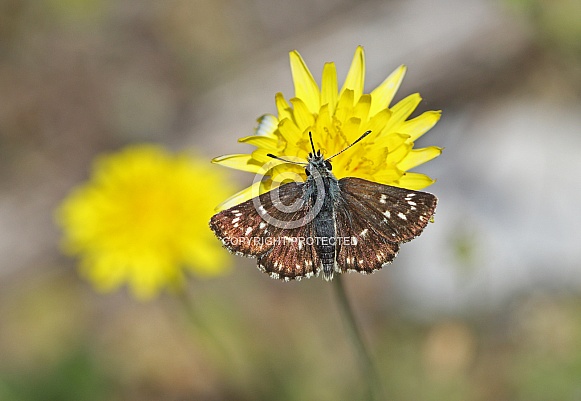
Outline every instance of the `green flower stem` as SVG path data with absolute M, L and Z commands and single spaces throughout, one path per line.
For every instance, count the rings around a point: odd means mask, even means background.
M 339 302 L 339 307 L 344 319 L 349 336 L 355 349 L 367 381 L 369 392 L 369 400 L 378 401 L 385 401 L 383 394 L 383 390 L 378 372 L 367 348 L 364 342 L 346 293 L 341 274 L 337 274 L 333 279 L 334 285 Z
M 176 297 L 179 301 L 190 328 L 195 334 L 198 340 L 204 344 L 204 348 L 207 352 L 211 353 L 214 360 L 218 359 L 222 362 L 226 361 L 230 352 L 228 348 L 221 340 L 220 336 L 215 333 L 199 314 L 196 310 L 194 303 L 190 295 L 184 290 L 179 293 Z

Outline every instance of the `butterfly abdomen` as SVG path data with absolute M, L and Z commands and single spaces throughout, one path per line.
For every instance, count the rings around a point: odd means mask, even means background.
M 316 242 L 315 240 L 316 251 L 321 262 L 323 277 L 326 280 L 332 280 L 336 254 L 335 233 L 334 220 L 322 217 L 316 218 L 315 230 Z
M 324 179 L 324 184 L 325 195 L 321 209 L 314 219 L 315 246 L 317 254 L 319 258 L 324 279 L 328 281 L 333 278 L 336 256 L 336 233 L 334 213 L 334 196 L 337 184 L 337 182 L 333 177 Z

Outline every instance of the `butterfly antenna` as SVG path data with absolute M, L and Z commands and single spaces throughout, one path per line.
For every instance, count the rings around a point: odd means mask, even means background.
M 308 165 L 308 163 L 293 161 L 282 158 L 269 153 L 268 152 L 267 156 L 272 158 L 278 160 L 288 163 L 300 165 Z
M 309 136 L 311 147 L 312 147 L 313 155 L 317 154 L 316 153 L 312 137 L 312 133 L 310 132 L 309 131 Z
M 373 131 L 369 130 L 364 133 L 355 141 L 349 145 L 345 148 L 334 155 L 326 159 L 327 160 L 329 160 L 337 156 L 353 146 L 359 142 L 367 136 Z

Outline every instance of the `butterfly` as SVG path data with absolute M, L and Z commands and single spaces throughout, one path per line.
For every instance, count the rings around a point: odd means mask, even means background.
M 354 177 L 338 179 L 333 175 L 330 159 L 350 148 L 372 132 L 368 130 L 354 142 L 338 153 L 325 159 L 320 150 L 315 151 L 312 136 L 309 132 L 312 151 L 305 163 L 291 161 L 269 154 L 275 160 L 304 165 L 307 178 L 305 182 L 290 182 L 216 214 L 210 219 L 210 227 L 226 248 L 237 255 L 257 258 L 258 268 L 273 278 L 287 281 L 321 275 L 328 282 L 337 273 L 356 271 L 364 274 L 373 273 L 396 257 L 400 244 L 411 240 L 420 235 L 435 213 L 437 198 L 432 194 L 382 184 Z

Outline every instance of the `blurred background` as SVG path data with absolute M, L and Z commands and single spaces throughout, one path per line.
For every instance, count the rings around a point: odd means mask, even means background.
M 325 61 L 335 61 L 341 83 L 357 45 L 365 46 L 367 66 L 366 91 L 371 90 L 401 63 L 409 70 L 395 100 L 419 91 L 424 99 L 417 111 L 443 110 L 442 120 L 415 145 L 445 147 L 443 155 L 417 170 L 439 180 L 428 189 L 440 198 L 436 220 L 417 241 L 404 245 L 394 264 L 372 276 L 348 275 L 347 288 L 390 400 L 489 400 L 502 401 L 581 400 L 581 216 L 578 205 L 581 198 L 581 3 L 577 0 L 393 0 L 319 0 L 315 1 L 219 0 L 130 1 L 126 0 L 0 0 L 0 400 L 358 400 L 364 383 L 341 319 L 331 287 L 320 279 L 284 284 L 259 273 L 253 260 L 233 258 L 232 274 L 209 280 L 192 278 L 187 291 L 201 325 L 192 326 L 180 300 L 169 294 L 148 302 L 135 301 L 125 290 L 102 296 L 77 274 L 75 261 L 59 252 L 60 230 L 54 225 L 53 210 L 73 187 L 89 178 L 92 158 L 132 143 L 155 142 L 174 150 L 194 148 L 208 158 L 251 150 L 236 139 L 252 134 L 258 116 L 275 112 L 274 92 L 294 95 L 287 52 L 298 49 L 318 81 Z M 252 175 L 225 171 L 239 189 L 252 182 Z

